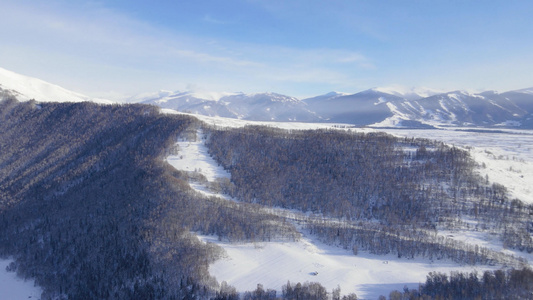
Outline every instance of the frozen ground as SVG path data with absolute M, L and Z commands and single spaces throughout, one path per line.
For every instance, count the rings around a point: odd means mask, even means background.
M 473 267 L 464 267 L 448 261 L 431 262 L 423 259 L 399 259 L 393 255 L 379 256 L 361 252 L 356 256 L 344 249 L 326 245 L 305 234 L 300 242 L 280 243 L 273 242 L 268 243 L 231 244 L 219 242 L 216 237 L 208 237 L 202 236 L 202 240 L 216 243 L 225 249 L 227 256 L 211 265 L 209 270 L 220 282 L 225 281 L 236 287 L 238 291 L 250 291 L 255 289 L 258 283 L 262 283 L 265 289 L 270 288 L 281 292 L 281 288 L 289 279 L 292 283 L 301 282 L 320 282 L 330 292 L 339 285 L 342 294 L 356 293 L 360 299 L 376 299 L 381 295 L 388 296 L 393 289 L 402 291 L 405 285 L 411 289 L 418 289 L 419 283 L 425 282 L 426 276 L 430 271 L 438 271 L 448 273 L 453 270 L 470 271 L 477 270 Z M 318 272 L 317 276 L 312 274 Z
M 254 290 L 259 282 L 267 289 L 271 288 L 281 292 L 281 288 L 287 281 L 296 282 L 314 281 L 319 282 L 330 292 L 339 285 L 343 294 L 355 292 L 361 299 L 376 299 L 380 295 L 388 296 L 391 290 L 403 290 L 404 286 L 411 288 L 418 288 L 419 283 L 424 282 L 427 274 L 432 271 L 438 271 L 448 273 L 453 270 L 472 271 L 477 269 L 470 266 L 463 266 L 447 261 L 431 261 L 424 259 L 399 259 L 393 256 L 377 256 L 361 251 L 355 257 L 350 251 L 326 245 L 318 241 L 312 236 L 302 232 L 303 239 L 297 242 L 283 242 L 232 244 L 218 241 L 217 237 L 207 236 L 199 236 L 203 241 L 215 243 L 223 247 L 227 255 L 210 266 L 209 272 L 220 282 L 225 281 L 237 288 L 240 292 Z M 187 171 L 197 170 L 206 176 L 210 182 L 217 177 L 230 176 L 208 154 L 200 133 L 194 142 L 183 141 L 177 142 L 181 150 L 177 155 L 166 158 L 175 168 Z M 456 236 L 466 241 L 479 243 L 485 246 L 491 246 L 492 241 L 476 236 Z M 191 185 L 203 193 L 210 193 L 198 183 Z M 489 267 L 481 266 L 477 270 L 481 272 Z M 452 137 L 449 132 L 443 136 L 449 139 Z M 287 123 L 286 127 L 291 127 L 292 123 Z M 435 134 L 426 133 L 434 138 Z M 492 244 L 492 248 L 499 247 Z M 414 134 L 408 132 L 402 134 Z M 312 274 L 318 272 L 317 276 Z
M 20 278 L 18 278 L 14 272 L 7 272 L 6 268 L 12 260 L 0 260 L 0 299 L 13 300 L 17 300 L 40 299 L 42 291 L 39 287 L 34 286 L 34 281 L 32 280 L 26 281 Z

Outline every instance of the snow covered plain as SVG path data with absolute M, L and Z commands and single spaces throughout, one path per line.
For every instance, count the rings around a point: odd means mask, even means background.
M 33 280 L 29 280 L 27 281 L 16 276 L 16 272 L 10 272 L 6 271 L 6 267 L 13 261 L 11 260 L 0 260 L 0 299 L 19 300 L 26 299 L 39 299 L 42 292 L 40 288 L 35 286 Z
M 381 295 L 387 296 L 393 290 L 402 290 L 406 286 L 410 288 L 418 288 L 419 283 L 424 282 L 429 272 L 471 271 L 476 270 L 480 272 L 498 267 L 479 266 L 475 267 L 459 265 L 450 261 L 430 261 L 426 259 L 399 259 L 393 255 L 383 256 L 372 255 L 361 250 L 356 257 L 347 250 L 323 244 L 305 231 L 301 231 L 302 239 L 297 242 L 271 242 L 236 244 L 221 242 L 214 236 L 199 236 L 203 241 L 215 243 L 224 248 L 226 256 L 211 265 L 209 271 L 219 282 L 225 281 L 241 292 L 254 290 L 259 282 L 267 289 L 276 289 L 280 294 L 282 285 L 288 282 L 319 282 L 329 291 L 340 285 L 342 294 L 355 293 L 362 299 L 376 299 Z M 506 134 L 492 133 L 491 140 L 482 134 L 478 135 L 471 132 L 440 130 L 433 132 L 426 130 L 387 130 L 391 133 L 400 136 L 409 136 L 438 139 L 464 147 L 471 147 L 479 141 L 481 147 L 472 149 L 475 158 L 486 155 L 486 170 L 491 178 L 501 183 L 501 179 L 513 173 L 506 164 L 506 157 L 516 157 L 515 161 L 521 164 L 522 175 L 527 175 L 533 161 L 531 155 L 532 135 L 521 135 L 517 138 Z M 224 170 L 209 156 L 206 148 L 202 141 L 201 132 L 195 141 L 180 140 L 178 144 L 180 150 L 178 154 L 168 157 L 167 161 L 176 168 L 185 171 L 199 171 L 210 181 L 230 175 Z M 253 122 L 200 116 L 210 124 L 225 127 L 237 127 L 251 124 L 273 126 L 289 129 L 335 128 L 333 124 L 285 123 Z M 475 236 L 470 233 L 446 232 L 441 234 L 455 234 L 457 239 L 482 245 L 497 250 L 502 250 L 501 245 L 483 235 Z M 519 144 L 518 139 L 522 141 L 521 150 L 516 151 L 515 147 L 505 145 L 511 140 Z M 196 184 L 191 185 L 202 193 L 209 193 L 206 188 Z M 524 191 L 528 188 L 516 184 L 517 189 Z M 484 149 L 489 149 L 496 157 L 486 153 Z M 361 130 L 367 132 L 376 130 L 366 128 Z M 494 176 L 500 172 L 508 175 Z M 229 199 L 224 195 L 218 195 L 222 198 Z

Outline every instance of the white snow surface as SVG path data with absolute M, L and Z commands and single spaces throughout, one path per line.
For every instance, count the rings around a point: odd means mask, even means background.
M 12 260 L 5 259 L 7 260 L 0 259 L 0 299 L 12 300 L 33 299 L 40 299 L 42 291 L 39 287 L 35 286 L 33 280 L 29 280 L 27 281 L 16 276 L 16 272 L 7 272 L 6 268 Z
M 184 171 L 196 171 L 205 176 L 208 181 L 215 181 L 215 178 L 230 177 L 229 173 L 216 163 L 216 161 L 208 154 L 207 147 L 204 145 L 201 132 L 198 132 L 196 141 L 188 141 L 182 139 L 175 144 L 179 147 L 178 155 L 171 155 L 166 158 L 167 162 L 175 168 Z
M 402 97 L 409 100 L 414 100 L 431 96 L 442 93 L 445 91 L 422 87 L 412 87 L 410 88 L 405 86 L 399 85 L 392 85 L 389 86 L 373 88 L 373 90 L 397 96 Z
M 311 236 L 304 233 L 304 237 L 298 242 L 279 242 L 236 244 L 220 242 L 216 237 L 208 236 L 200 236 L 204 241 L 215 243 L 223 247 L 226 252 L 227 256 L 211 265 L 209 271 L 219 282 L 224 281 L 237 288 L 240 292 L 254 290 L 259 282 L 266 288 L 274 289 L 281 293 L 281 287 L 289 281 L 292 283 L 319 282 L 330 292 L 339 285 L 343 294 L 356 293 L 359 299 L 376 299 L 381 295 L 387 296 L 393 289 L 402 291 L 405 285 L 410 289 L 418 289 L 420 283 L 425 282 L 426 276 L 430 271 L 436 271 L 448 273 L 453 270 L 470 271 L 483 269 L 467 266 L 461 266 L 448 261 L 431 262 L 423 259 L 399 259 L 393 255 L 379 256 L 366 253 L 362 251 L 356 256 L 349 251 L 336 247 L 326 245 L 318 241 Z M 317 276 L 312 274 L 318 272 Z
M 26 76 L 1 68 L 0 69 L 0 88 L 13 92 L 19 101 L 26 101 L 32 99 L 42 102 L 77 102 L 90 101 L 105 104 L 109 104 L 114 102 L 108 100 L 89 97 L 75 92 L 70 91 L 61 87 L 44 81 L 39 79 Z

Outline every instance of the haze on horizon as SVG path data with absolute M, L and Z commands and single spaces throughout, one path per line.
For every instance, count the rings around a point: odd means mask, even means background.
M 4 0 L 1 4 L 0 33 L 2 40 L 0 50 L 0 67 L 29 76 L 36 77 L 89 96 L 116 99 L 129 95 L 160 90 L 193 90 L 257 92 L 272 91 L 302 98 L 332 91 L 355 92 L 368 88 L 388 86 L 407 87 L 428 87 L 448 91 L 457 89 L 505 91 L 533 86 L 533 19 L 529 16 L 533 8 L 533 2 L 524 0 L 506 1 L 452 1 L 446 0 L 424 1 L 353 1 L 283 0 L 173 1 L 128 1 Z

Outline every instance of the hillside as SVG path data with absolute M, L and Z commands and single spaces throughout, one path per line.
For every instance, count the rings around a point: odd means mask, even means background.
M 184 175 L 164 163 L 161 156 L 172 148 L 172 141 L 196 120 L 189 117 L 160 115 L 154 107 L 138 105 L 118 106 L 101 106 L 90 103 L 70 104 L 36 103 L 32 101 L 21 103 L 9 99 L 0 102 L 1 133 L 0 214 L 0 257 L 13 257 L 16 263 L 14 268 L 21 277 L 35 279 L 36 284 L 44 288 L 44 299 L 60 296 L 71 299 L 100 298 L 124 299 L 139 298 L 181 298 L 187 295 L 202 298 L 214 295 L 217 285 L 207 272 L 208 264 L 221 254 L 216 247 L 201 243 L 187 228 L 234 239 L 246 238 L 258 231 L 271 236 L 279 236 L 278 217 L 260 213 L 248 206 L 211 200 L 193 192 L 184 179 Z M 221 213 L 220 217 L 205 219 L 214 212 Z M 240 220 L 241 214 L 248 214 L 247 222 Z M 242 232 L 245 236 L 236 236 L 234 232 Z M 285 235 L 291 238 L 290 227 Z
M 109 104 L 112 102 L 104 99 L 96 99 L 65 89 L 61 87 L 44 81 L 39 79 L 26 76 L 1 68 L 0 69 L 0 93 L 7 93 L 12 95 L 21 101 L 26 101 L 32 99 L 39 101 L 54 102 L 63 102 L 67 101 L 72 102 L 80 102 L 89 101 Z
M 0 258 L 14 260 L 8 268 L 24 278 L 33 279 L 43 290 L 42 299 L 182 299 L 247 299 L 331 297 L 353 299 L 355 294 L 373 298 L 407 286 L 411 296 L 431 271 L 420 291 L 433 297 L 441 290 L 453 291 L 437 272 L 462 271 L 448 277 L 459 282 L 462 275 L 492 290 L 498 286 L 493 277 L 509 286 L 500 289 L 502 297 L 532 291 L 532 287 L 519 283 L 531 277 L 529 267 L 533 248 L 531 217 L 533 206 L 520 198 L 530 191 L 514 186 L 512 192 L 480 170 L 493 167 L 491 160 L 478 161 L 480 153 L 429 139 L 397 137 L 370 129 L 354 129 L 344 125 L 257 122 L 186 115 L 145 104 L 103 105 L 92 103 L 17 101 L 15 90 L 1 90 L 0 109 Z M 367 117 L 377 119 L 391 103 L 404 101 L 398 96 L 387 96 L 376 90 L 354 97 L 342 94 L 327 95 L 341 102 L 359 101 L 376 110 Z M 300 105 L 300 100 L 274 94 L 257 94 L 256 104 L 267 102 Z M 517 185 L 528 180 L 519 159 L 508 167 L 517 177 Z M 452 94 L 429 96 L 437 103 L 458 102 L 463 96 Z M 218 100 L 232 96 L 244 114 L 249 95 L 212 96 Z M 496 106 L 526 111 L 527 96 L 520 106 L 501 100 Z M 479 296 L 481 291 L 471 289 L 463 292 Z M 425 131 L 430 138 L 443 132 Z M 526 134 L 516 131 L 514 137 Z

